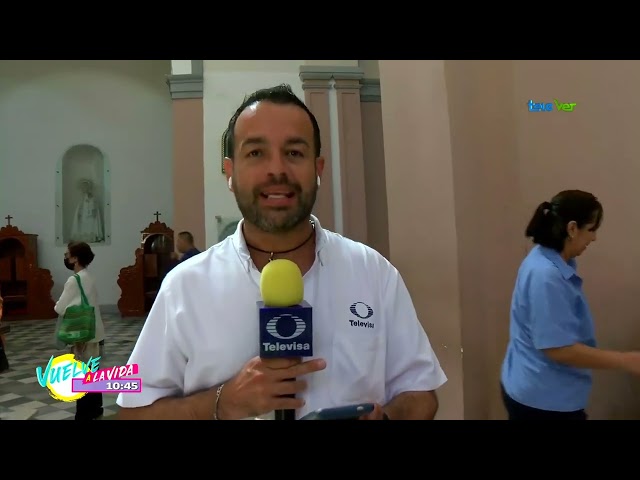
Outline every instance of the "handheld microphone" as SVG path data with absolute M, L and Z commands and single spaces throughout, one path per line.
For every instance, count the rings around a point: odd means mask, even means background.
M 284 259 L 277 259 L 269 262 L 262 270 L 260 282 L 260 289 L 262 300 L 258 302 L 259 318 L 260 357 L 264 359 L 283 358 L 296 358 L 313 356 L 312 328 L 312 307 L 303 300 L 304 294 L 304 285 L 301 272 L 297 265 L 292 261 Z M 295 410 L 275 410 L 275 420 L 295 420 Z M 293 398 L 296 395 L 286 395 Z

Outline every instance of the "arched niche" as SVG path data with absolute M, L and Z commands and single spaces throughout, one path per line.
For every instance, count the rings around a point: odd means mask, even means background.
M 77 144 L 68 148 L 59 160 L 56 170 L 56 242 L 57 246 L 63 246 L 72 241 L 82 241 L 94 245 L 110 245 L 111 237 L 110 168 L 108 159 L 98 147 L 87 144 Z

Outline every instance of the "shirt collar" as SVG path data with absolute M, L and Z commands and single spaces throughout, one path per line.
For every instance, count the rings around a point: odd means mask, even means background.
M 231 241 L 246 271 L 249 272 L 253 263 L 242 230 L 244 219 L 241 219 L 238 223 L 236 230 L 232 236 Z M 316 245 L 316 254 L 321 266 L 327 266 L 328 256 L 326 247 L 328 243 L 328 237 L 326 232 L 322 227 L 317 217 L 311 214 L 311 220 L 315 223 Z
M 554 264 L 559 270 L 565 279 L 569 279 L 573 276 L 580 278 L 577 272 L 577 263 L 573 258 L 566 262 L 557 251 L 550 248 L 540 246 L 540 250 L 542 254 Z

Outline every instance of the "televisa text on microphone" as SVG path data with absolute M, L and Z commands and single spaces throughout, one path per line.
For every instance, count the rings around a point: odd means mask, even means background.
M 257 302 L 259 311 L 260 351 L 260 358 L 285 358 L 308 357 L 313 356 L 312 308 L 303 298 L 304 294 L 304 284 L 300 270 L 294 262 L 284 259 L 278 259 L 270 262 L 263 268 L 260 281 L 260 289 L 262 300 Z

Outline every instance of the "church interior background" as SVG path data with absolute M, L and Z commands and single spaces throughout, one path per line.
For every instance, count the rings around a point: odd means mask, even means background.
M 637 307 L 639 253 L 635 244 L 640 225 L 634 194 L 639 173 L 640 138 L 635 131 L 638 102 L 639 61 L 293 60 L 4 61 L 0 61 L 0 289 L 5 299 L 1 330 L 10 368 L 0 371 L 0 419 L 73 419 L 74 404 L 56 401 L 38 383 L 34 369 L 60 353 L 53 340 L 56 314 L 52 309 L 69 274 L 62 261 L 66 242 L 74 236 L 89 241 L 97 257 L 90 268 L 97 283 L 106 332 L 103 366 L 121 365 L 127 361 L 166 268 L 178 231 L 189 230 L 201 250 L 217 243 L 234 229 L 240 216 L 222 170 L 222 139 L 230 116 L 248 92 L 283 83 L 290 84 L 315 115 L 320 126 L 326 167 L 315 210 L 324 227 L 370 245 L 392 261 L 401 273 L 449 381 L 440 389 L 438 419 L 505 419 L 498 379 L 508 335 L 510 297 L 517 268 L 530 245 L 523 236 L 524 224 L 537 205 L 566 187 L 593 191 L 604 204 L 606 218 L 595 245 L 580 263 L 601 346 L 614 350 L 637 350 L 640 336 Z M 589 413 L 593 419 L 640 419 L 640 381 L 625 372 L 594 372 L 594 388 Z M 551 99 L 577 103 L 576 111 L 532 113 L 526 104 Z M 116 395 L 105 395 L 105 418 L 114 417 Z
M 233 198 L 228 192 L 222 166 L 221 138 L 229 118 L 247 92 L 287 82 L 305 99 L 304 82 L 315 82 L 314 88 L 355 80 L 361 99 L 374 107 L 373 131 L 380 126 L 377 60 L 221 61 L 183 60 L 97 61 L 0 61 L 0 212 L 3 218 L 0 233 L 0 290 L 5 298 L 3 325 L 11 328 L 3 337 L 10 369 L 0 372 L 0 418 L 51 420 L 72 419 L 75 403 L 55 401 L 37 382 L 35 367 L 46 364 L 50 356 L 61 354 L 54 343 L 55 313 L 52 309 L 69 274 L 61 260 L 70 238 L 88 242 L 97 256 L 90 268 L 98 286 L 101 310 L 107 334 L 101 366 L 124 365 L 134 345 L 164 269 L 163 262 L 174 248 L 174 234 L 185 229 L 194 233 L 196 246 L 204 250 L 233 232 L 240 217 Z M 115 414 L 115 395 L 105 395 L 105 419 Z M 143 285 L 144 298 L 139 298 L 137 284 Z M 336 121 L 334 111 L 324 122 Z M 33 272 L 25 265 L 33 262 Z

